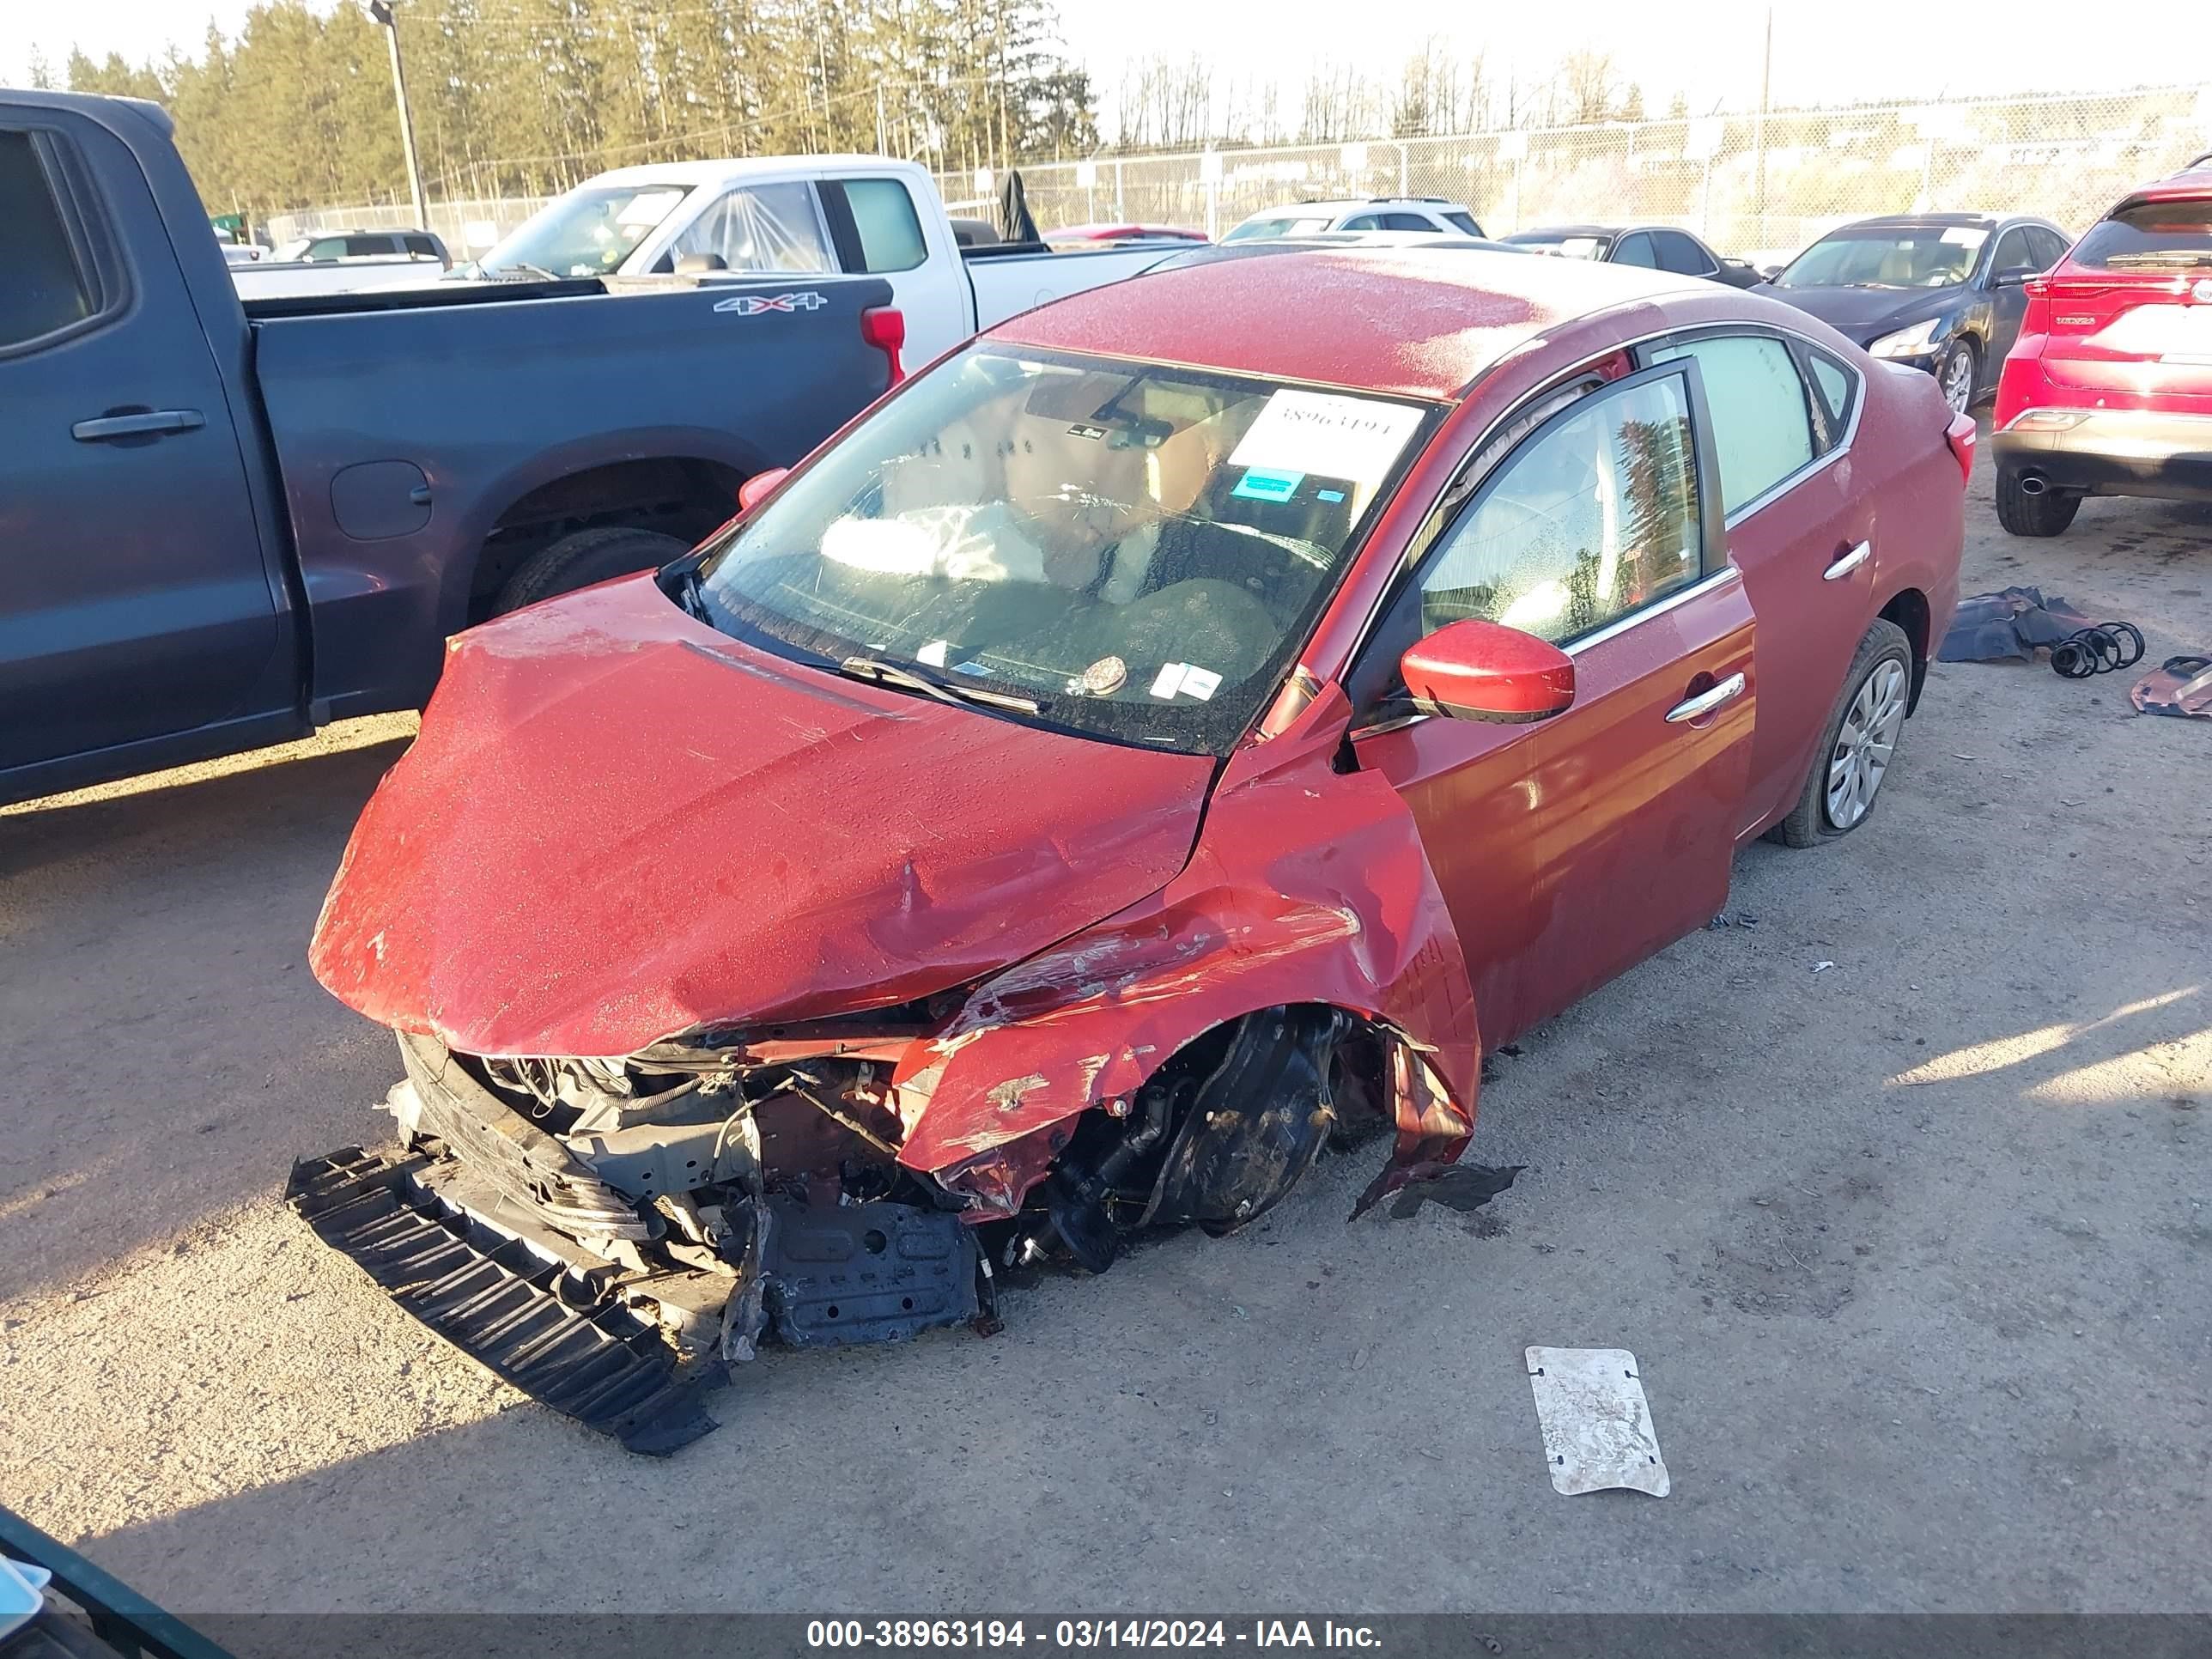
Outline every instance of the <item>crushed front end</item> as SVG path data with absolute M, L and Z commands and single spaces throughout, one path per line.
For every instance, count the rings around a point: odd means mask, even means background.
M 753 1050 L 664 1044 L 630 1060 L 486 1060 L 451 1053 L 434 1038 L 400 1035 L 406 1075 L 385 1100 L 400 1130 L 401 1152 L 374 1158 L 351 1148 L 295 1165 L 289 1199 L 321 1237 L 360 1263 L 408 1310 L 526 1392 L 643 1452 L 669 1452 L 713 1427 L 697 1397 L 766 1339 L 807 1348 L 903 1339 L 935 1328 L 992 1319 L 991 1269 L 957 1199 L 896 1161 L 902 1130 L 883 1061 L 827 1052 L 790 1061 L 763 1060 Z

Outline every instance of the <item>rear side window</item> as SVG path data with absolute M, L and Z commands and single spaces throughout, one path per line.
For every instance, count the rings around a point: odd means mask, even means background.
M 29 133 L 0 131 L 0 224 L 8 228 L 0 239 L 0 349 L 21 345 L 93 316 L 96 307 L 39 150 Z
M 1492 620 L 1561 644 L 1608 624 L 1698 580 L 1702 562 L 1696 459 L 1686 380 L 1674 373 L 1590 395 L 1554 418 L 1503 465 L 1473 508 L 1448 533 L 1420 575 L 1422 635 L 1467 617 Z
M 1811 463 L 1815 453 L 1814 435 L 1804 386 L 1790 349 L 1783 340 L 1768 335 L 1711 336 L 1657 346 L 1647 355 L 1655 362 L 1689 356 L 1699 363 L 1720 477 L 1724 514 L 1735 513 Z
M 1679 231 L 1658 230 L 1650 234 L 1656 246 L 1660 268 L 1672 272 L 1697 276 L 1711 275 L 1717 267 L 1692 239 Z
M 1656 258 L 1650 236 L 1643 233 L 1635 233 L 1620 239 L 1613 251 L 1611 262 L 1647 268 L 1656 268 Z
M 895 179 L 860 179 L 843 181 L 841 190 L 852 216 L 861 253 L 861 268 L 872 274 L 915 270 L 927 260 L 927 252 L 922 228 L 906 185 Z
M 1840 443 L 1848 428 L 1858 385 L 1857 376 L 1833 357 L 1815 347 L 1802 347 L 1804 359 L 1808 363 L 1826 431 L 1823 452 Z
M 1468 236 L 1480 237 L 1484 234 L 1479 223 L 1471 215 L 1462 211 L 1445 210 L 1440 216 L 1455 229 Z
M 2212 198 L 2130 204 L 2122 208 L 2091 228 L 2073 252 L 2071 264 L 2090 270 L 2176 270 L 2212 265 Z
M 410 256 L 437 260 L 440 257 L 438 249 L 428 236 L 422 234 L 409 234 L 403 239 L 406 251 Z

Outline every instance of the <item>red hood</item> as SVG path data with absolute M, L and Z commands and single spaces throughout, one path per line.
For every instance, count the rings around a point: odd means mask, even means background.
M 1213 768 L 1206 757 L 1115 747 L 820 674 L 748 647 L 690 618 L 642 576 L 548 603 L 456 638 L 417 741 L 380 785 L 356 828 L 310 946 L 313 972 L 337 997 L 374 1021 L 489 1055 L 618 1056 L 701 1023 L 781 1023 L 895 1004 L 962 984 L 1036 952 L 1158 890 L 1186 864 Z

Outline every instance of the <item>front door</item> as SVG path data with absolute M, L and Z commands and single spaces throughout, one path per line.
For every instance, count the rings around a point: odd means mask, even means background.
M 1748 774 L 1755 703 L 1753 613 L 1738 574 L 1722 557 L 1713 469 L 1704 450 L 1695 366 L 1680 362 L 1613 382 L 1559 412 L 1520 444 L 1440 537 L 1389 611 L 1369 648 L 1393 653 L 1450 620 L 1481 616 L 1559 642 L 1575 659 L 1577 693 L 1570 710 L 1541 725 L 1512 726 L 1431 718 L 1393 724 L 1385 702 L 1353 736 L 1358 763 L 1388 777 L 1407 799 L 1468 959 L 1484 1042 L 1496 1047 L 1710 918 L 1723 908 Z
M 146 180 L 128 146 L 104 128 L 76 113 L 0 102 L 0 396 L 7 440 L 0 447 L 0 771 L 254 715 L 281 633 L 225 386 Z M 128 264 L 117 252 L 125 226 L 137 231 Z

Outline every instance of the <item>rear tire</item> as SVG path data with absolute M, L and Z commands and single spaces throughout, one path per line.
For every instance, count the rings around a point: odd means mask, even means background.
M 1809 848 L 1861 828 L 1871 815 L 1904 724 L 1904 706 L 1909 701 L 1913 663 L 1910 643 L 1901 628 L 1886 619 L 1877 619 L 1861 639 L 1796 804 L 1767 836 L 1791 848 Z M 1870 738 L 1875 747 L 1860 763 L 1874 763 L 1874 775 L 1862 799 L 1839 812 L 1831 804 L 1839 768 L 1848 775 L 1853 758 L 1867 750 Z M 1854 726 L 1848 738 L 1844 729 L 1848 720 Z
M 2045 488 L 2040 494 L 2030 495 L 2022 490 L 2021 475 L 2011 469 L 2000 468 L 1996 482 L 1995 496 L 2000 526 L 2011 535 L 2048 538 L 2063 533 L 2073 522 L 2082 497 L 2080 492 Z
M 629 526 L 605 526 L 576 532 L 553 543 L 530 558 L 497 592 L 490 614 L 502 615 L 550 598 L 620 576 L 664 566 L 690 550 L 688 544 L 673 536 Z

